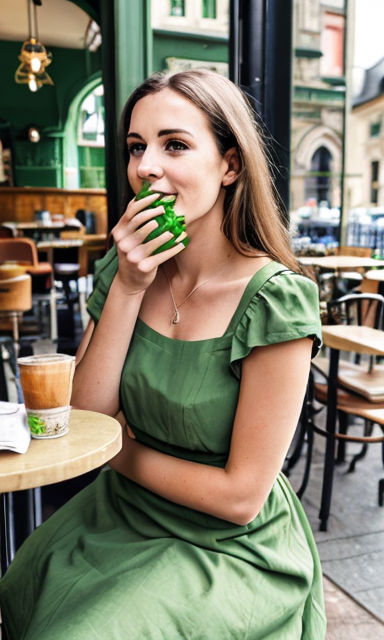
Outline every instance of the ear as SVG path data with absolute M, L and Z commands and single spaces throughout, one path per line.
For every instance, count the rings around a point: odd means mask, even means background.
M 222 182 L 222 186 L 226 187 L 234 183 L 238 176 L 240 168 L 240 160 L 238 152 L 236 147 L 232 147 L 226 151 L 224 155 L 224 159 L 227 164 L 227 169 L 223 177 Z

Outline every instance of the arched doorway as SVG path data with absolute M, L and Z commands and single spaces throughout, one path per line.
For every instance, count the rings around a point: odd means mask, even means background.
M 103 96 L 101 91 L 102 83 L 100 73 L 96 75 L 82 87 L 72 101 L 68 111 L 68 116 L 64 130 L 63 145 L 64 171 L 64 188 L 71 189 L 76 189 L 80 187 L 105 187 L 104 164 L 104 143 L 100 135 L 105 127 L 100 128 L 101 120 L 104 124 L 104 111 Z
M 310 198 L 316 200 L 317 204 L 324 203 L 326 202 L 329 207 L 332 207 L 331 196 L 331 188 L 332 156 L 328 148 L 324 146 L 320 146 L 314 153 L 311 159 L 310 171 L 305 180 L 305 195 L 307 202 Z

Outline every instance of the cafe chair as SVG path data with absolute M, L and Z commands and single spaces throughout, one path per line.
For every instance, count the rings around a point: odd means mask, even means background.
M 32 292 L 33 306 L 36 310 L 40 321 L 42 317 L 42 312 L 48 304 L 49 310 L 49 332 L 52 340 L 57 339 L 56 298 L 54 294 L 53 283 L 53 270 L 50 263 L 39 261 L 38 254 L 35 242 L 27 238 L 0 239 L 0 263 L 19 264 L 32 278 Z
M 307 421 L 308 445 L 305 482 L 308 481 L 314 433 L 327 438 L 320 517 L 321 521 L 320 530 L 326 530 L 330 506 L 334 465 L 345 461 L 345 447 L 348 442 L 362 443 L 361 451 L 352 458 L 348 471 L 354 471 L 356 462 L 364 456 L 370 443 L 381 443 L 384 464 L 384 435 L 373 435 L 374 425 L 384 426 L 384 367 L 376 362 L 378 356 L 384 356 L 384 335 L 383 331 L 384 298 L 376 294 L 351 294 L 328 303 L 328 325 L 323 328 L 325 334 L 333 329 L 340 333 L 341 339 L 336 343 L 337 349 L 330 349 L 330 357 L 319 356 L 313 360 L 311 372 L 310 398 L 308 404 L 308 417 Z M 363 431 L 361 435 L 348 435 L 349 420 L 350 416 L 363 418 Z M 376 348 L 368 349 L 359 343 L 360 328 L 374 334 Z M 315 424 L 317 414 L 327 406 L 326 430 Z M 384 501 L 384 479 L 380 479 L 378 487 L 378 502 L 381 507 Z M 357 337 L 353 343 L 342 336 L 348 332 L 343 328 L 349 326 Z M 349 360 L 339 358 L 340 350 L 351 356 Z M 362 355 L 368 362 L 362 363 Z M 336 445 L 338 446 L 336 458 Z
M 76 219 L 77 219 L 84 225 L 86 234 L 96 234 L 96 216 L 94 212 L 82 209 L 78 209 L 75 214 Z
M 0 238 L 11 238 L 15 237 L 15 233 L 13 228 L 6 225 L 0 225 Z
M 310 427 L 315 433 L 327 438 L 325 454 L 320 515 L 320 530 L 326 531 L 330 511 L 335 457 L 336 442 L 356 442 L 365 445 L 384 442 L 384 402 L 370 400 L 357 393 L 350 391 L 342 386 L 339 376 L 340 351 L 349 351 L 354 354 L 370 356 L 384 355 L 384 341 L 382 332 L 368 327 L 363 328 L 369 332 L 372 338 L 369 344 L 361 340 L 361 327 L 350 327 L 355 335 L 353 341 L 343 334 L 344 326 L 331 326 L 323 329 L 324 336 L 327 329 L 331 336 L 327 338 L 330 349 L 329 369 L 326 384 L 314 382 L 314 395 L 316 400 L 327 407 L 326 428 L 322 428 L 311 422 Z M 363 418 L 365 426 L 363 435 L 352 435 L 347 433 L 346 423 L 342 421 L 344 416 L 351 416 Z M 378 506 L 384 506 L 384 477 L 378 482 Z M 379 425 L 382 431 L 381 435 L 373 435 L 373 425 Z
M 38 256 L 36 245 L 32 240 L 25 238 L 0 238 L 0 263 L 11 262 L 16 262 L 26 266 L 26 270 L 32 277 L 33 291 L 48 291 L 51 287 L 53 271 L 51 265 L 47 262 L 40 262 Z
M 10 320 L 12 333 L 14 350 L 17 355 L 19 348 L 19 326 L 24 312 L 29 311 L 32 307 L 32 295 L 31 276 L 27 274 L 23 274 L 15 277 L 0 280 L 0 317 L 1 321 Z M 8 327 L 5 324 L 5 329 Z
M 366 326 L 377 329 L 383 329 L 384 315 L 384 298 L 377 294 L 350 294 L 327 303 L 327 325 L 340 324 Z M 360 354 L 355 352 L 353 361 L 342 360 L 339 365 L 338 381 L 342 387 L 365 398 L 370 402 L 377 403 L 384 402 L 384 366 L 376 363 L 376 359 L 372 355 L 366 364 L 360 364 Z M 313 371 L 327 380 L 330 359 L 321 355 L 315 358 L 312 363 Z M 363 458 L 367 451 L 367 444 L 363 443 L 361 451 L 354 456 L 349 465 L 348 472 L 354 472 L 357 461 Z M 341 439 L 338 444 L 337 463 L 345 462 L 345 449 L 346 441 Z M 339 415 L 341 432 L 347 433 L 348 427 L 348 416 L 345 412 Z M 315 385 L 314 398 L 324 404 L 324 388 Z M 365 426 L 365 435 L 369 435 L 371 428 L 367 420 Z M 384 459 L 384 445 L 383 447 L 383 461 Z

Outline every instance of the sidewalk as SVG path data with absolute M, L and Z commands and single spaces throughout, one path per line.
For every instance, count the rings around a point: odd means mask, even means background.
M 327 640 L 367 640 L 371 638 L 375 640 L 384 640 L 384 624 L 379 621 L 371 614 L 352 599 L 325 577 L 324 578 L 324 588 L 328 623 L 327 632 Z

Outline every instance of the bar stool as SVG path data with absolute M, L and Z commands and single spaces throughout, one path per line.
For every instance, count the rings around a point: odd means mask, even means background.
M 22 316 L 23 312 L 31 310 L 32 306 L 32 278 L 28 273 L 11 278 L 0 280 L 0 318 L 5 319 L 10 319 L 15 353 L 18 354 L 19 346 L 19 323 Z

